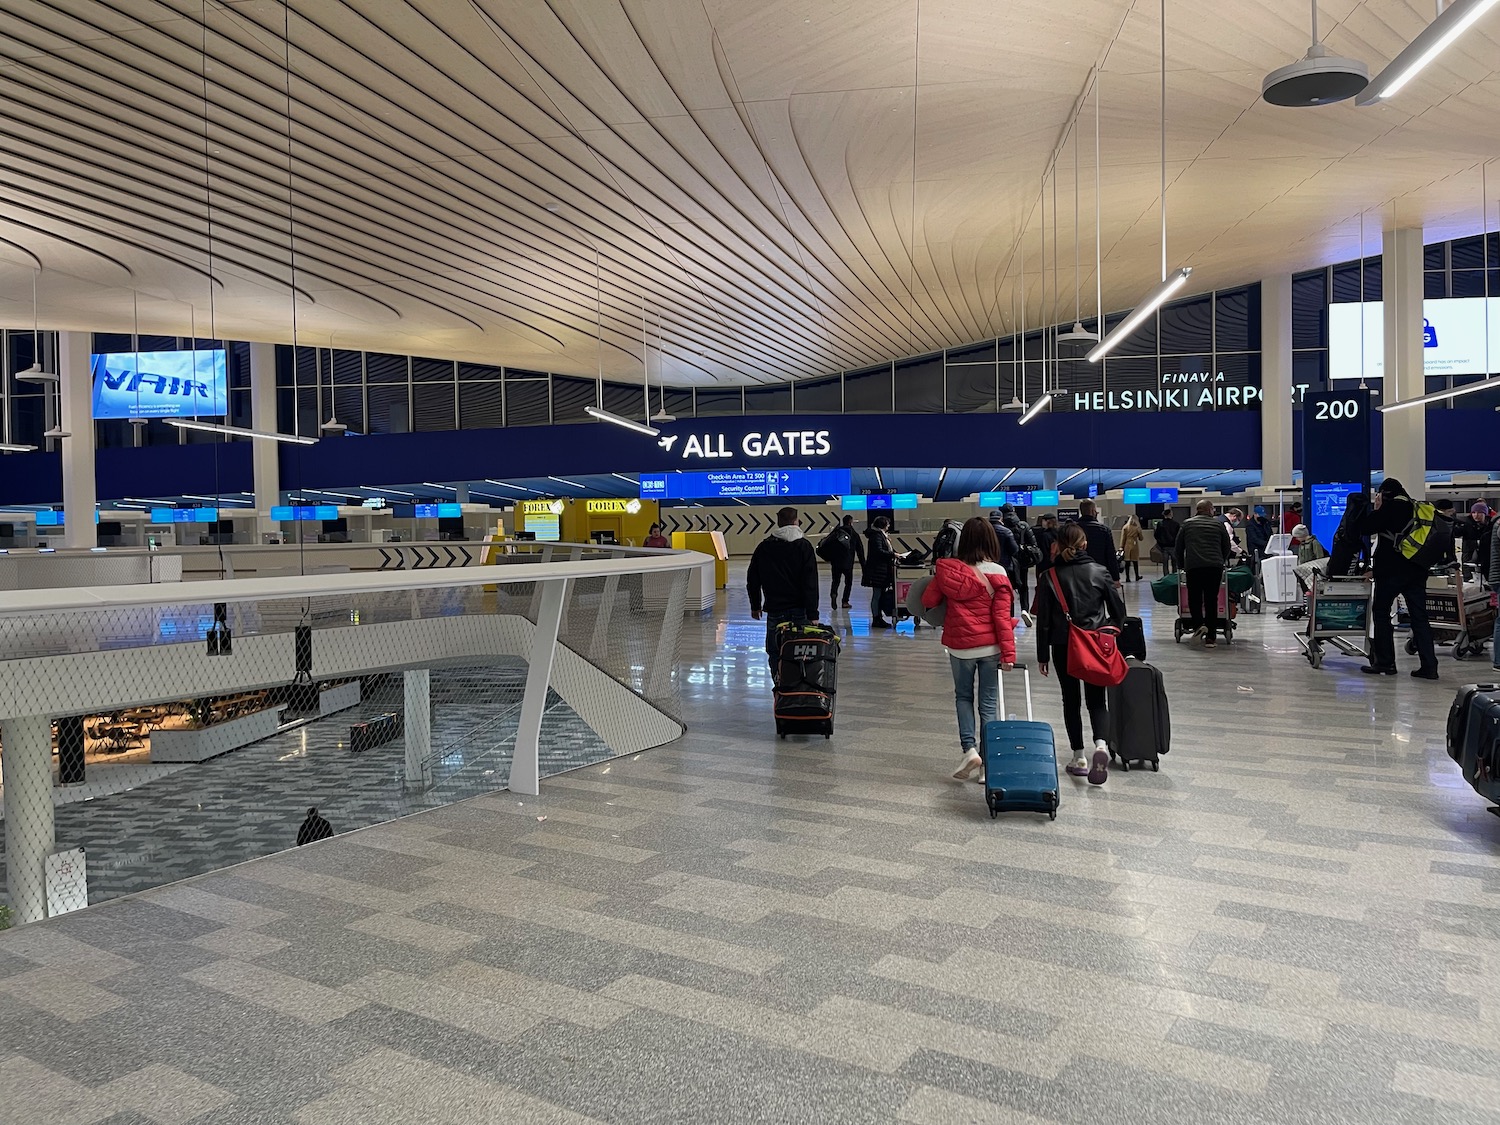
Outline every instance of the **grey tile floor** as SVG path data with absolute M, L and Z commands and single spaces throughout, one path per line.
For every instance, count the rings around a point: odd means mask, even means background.
M 1500 823 L 1463 783 L 1441 748 L 1447 705 L 1462 666 L 1445 659 L 1443 683 L 1365 677 L 1341 657 L 1313 672 L 1275 617 L 1243 618 L 1239 644 L 1212 652 L 1170 643 L 1170 615 L 1145 602 L 1153 658 L 1167 672 L 1177 740 L 1160 773 L 1115 774 L 1099 789 L 1069 780 L 1060 818 L 988 819 L 979 787 L 950 780 L 957 750 L 945 663 L 932 632 L 870 635 L 860 614 L 848 621 L 836 738 L 778 742 L 772 734 L 760 630 L 734 592 L 713 620 L 686 626 L 682 692 L 692 730 L 677 745 L 551 778 L 538 800 L 491 794 L 0 935 L 0 1122 L 356 1123 L 627 1122 L 1197 1123 L 1500 1123 Z M 1036 683 L 1038 715 L 1061 727 L 1055 684 Z

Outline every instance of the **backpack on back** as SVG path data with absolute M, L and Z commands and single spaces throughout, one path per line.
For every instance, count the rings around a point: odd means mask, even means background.
M 1420 568 L 1427 569 L 1439 563 L 1446 555 L 1453 542 L 1454 530 L 1453 522 L 1439 513 L 1430 501 L 1413 501 L 1413 519 L 1395 539 L 1396 549 L 1407 561 Z

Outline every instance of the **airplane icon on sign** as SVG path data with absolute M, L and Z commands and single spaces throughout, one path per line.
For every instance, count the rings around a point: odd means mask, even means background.
M 678 439 L 678 435 L 669 435 L 660 438 L 657 443 L 659 447 L 666 451 L 670 452 L 673 446 Z

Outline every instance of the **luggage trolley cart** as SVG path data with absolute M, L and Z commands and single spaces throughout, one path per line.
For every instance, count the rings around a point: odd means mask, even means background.
M 1229 594 L 1229 571 L 1225 569 L 1218 587 L 1216 615 L 1226 644 L 1233 644 L 1236 625 L 1234 618 L 1238 611 L 1238 604 Z M 1177 587 L 1177 601 L 1178 617 L 1174 625 L 1174 638 L 1179 644 L 1194 628 L 1191 624 L 1186 573 L 1181 571 Z
M 1370 659 L 1367 644 L 1374 584 L 1367 578 L 1327 577 L 1315 575 L 1310 589 L 1306 630 L 1295 635 L 1310 665 L 1315 669 L 1321 667 L 1325 644 L 1331 644 L 1344 653 L 1365 660 Z
M 1476 571 L 1472 581 L 1465 580 L 1463 569 L 1446 569 L 1440 573 L 1436 571 L 1428 579 L 1426 595 L 1427 609 L 1435 644 L 1452 645 L 1452 656 L 1459 660 L 1482 655 L 1493 629 L 1496 613 L 1490 604 L 1491 592 Z M 1409 638 L 1405 646 L 1408 655 L 1416 653 L 1415 642 Z M 1464 564 L 1469 571 L 1477 569 Z

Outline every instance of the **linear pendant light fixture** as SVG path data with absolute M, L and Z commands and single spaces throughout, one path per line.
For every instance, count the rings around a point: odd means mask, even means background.
M 1423 395 L 1418 397 L 1381 405 L 1376 409 L 1382 414 L 1453 399 L 1473 393 L 1500 388 L 1500 375 L 1495 375 L 1480 381 Z
M 589 416 L 597 420 L 614 424 L 651 437 L 659 436 L 661 432 L 659 428 L 628 418 L 613 413 L 594 406 L 586 406 L 583 411 Z
M 25 444 L 0 442 L 0 452 L 7 453 L 23 453 L 36 451 L 37 446 Z
M 1500 1 L 1496 0 L 1454 0 L 1381 71 L 1356 98 L 1356 104 L 1362 106 L 1370 105 L 1397 94 L 1404 86 Z
M 289 444 L 308 445 L 317 445 L 317 439 L 311 437 L 258 430 L 215 423 L 188 418 L 163 419 L 167 425 L 180 429 L 201 431 L 254 439 L 276 441 Z
M 1192 268 L 1185 266 L 1169 272 L 1167 252 L 1166 111 L 1167 72 L 1166 67 L 1166 0 L 1161 0 L 1161 111 L 1160 115 L 1161 151 L 1161 265 L 1162 279 L 1158 286 L 1150 292 L 1128 317 L 1088 352 L 1088 362 L 1096 363 L 1126 339 L 1178 289 L 1185 284 L 1192 272 Z

